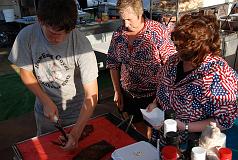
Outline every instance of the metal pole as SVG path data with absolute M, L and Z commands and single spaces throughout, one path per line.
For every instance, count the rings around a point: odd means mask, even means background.
M 152 19 L 152 6 L 153 0 L 150 0 L 150 19 Z
M 178 22 L 179 16 L 179 0 L 177 0 L 176 3 L 176 22 Z

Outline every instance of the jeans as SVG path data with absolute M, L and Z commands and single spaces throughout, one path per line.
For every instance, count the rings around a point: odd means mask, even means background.
M 57 130 L 55 126 L 54 127 L 54 122 L 51 122 L 49 118 L 46 117 L 42 114 L 35 111 L 34 111 L 36 123 L 37 129 L 37 136 L 50 132 Z M 62 126 L 67 126 L 73 124 L 77 121 L 77 117 L 75 118 L 65 119 L 61 119 L 61 122 Z

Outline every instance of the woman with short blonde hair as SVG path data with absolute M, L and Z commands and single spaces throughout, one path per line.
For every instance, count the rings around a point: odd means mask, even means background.
M 140 0 L 118 0 L 117 4 L 117 8 L 119 13 L 123 12 L 125 9 L 125 8 L 129 7 L 133 8 L 133 9 L 137 16 L 139 16 L 143 15 L 143 2 Z

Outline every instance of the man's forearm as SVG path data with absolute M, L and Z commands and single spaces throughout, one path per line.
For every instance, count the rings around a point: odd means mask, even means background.
M 24 69 L 20 68 L 20 76 L 22 80 L 25 85 L 35 96 L 39 98 L 42 103 L 44 103 L 45 100 L 49 99 L 48 95 L 43 91 L 34 75 L 31 71 L 28 71 Z
M 80 112 L 79 118 L 78 118 L 74 128 L 75 128 L 78 135 L 79 136 L 80 136 L 82 132 L 84 127 L 85 127 L 87 123 L 94 111 L 97 101 L 98 100 L 92 100 L 95 102 L 93 102 L 94 104 L 91 103 L 91 99 L 86 99 L 84 104 L 83 104 L 82 108 Z M 78 136 L 77 138 L 79 138 Z
M 76 135 L 78 140 L 87 122 L 93 113 L 97 103 L 98 97 L 98 91 L 97 80 L 94 81 L 88 84 L 84 85 L 85 93 L 85 98 L 84 103 L 81 109 L 79 117 L 76 122 L 75 126 L 72 131 L 75 137 Z

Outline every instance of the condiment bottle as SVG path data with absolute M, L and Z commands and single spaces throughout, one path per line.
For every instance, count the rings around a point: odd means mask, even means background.
M 159 141 L 160 152 L 161 150 L 166 144 L 166 139 L 164 135 L 164 126 L 162 126 L 159 131 L 159 136 L 160 142 Z M 167 109 L 169 110 L 165 110 L 164 115 L 164 120 L 170 119 L 174 119 L 175 121 L 176 115 L 176 114 L 174 110 L 172 109 Z
M 199 140 L 201 133 L 199 132 L 192 132 L 190 133 L 189 133 L 188 137 L 188 141 L 186 151 L 184 153 L 184 157 L 186 160 L 190 160 L 191 158 L 191 152 L 193 147 L 195 147 L 199 146 Z
M 232 160 L 232 150 L 228 148 L 220 148 L 219 151 L 219 156 L 220 160 Z
M 167 132 L 166 135 L 166 145 L 171 145 L 176 147 L 179 148 L 179 134 L 177 132 L 169 131 L 171 132 Z

